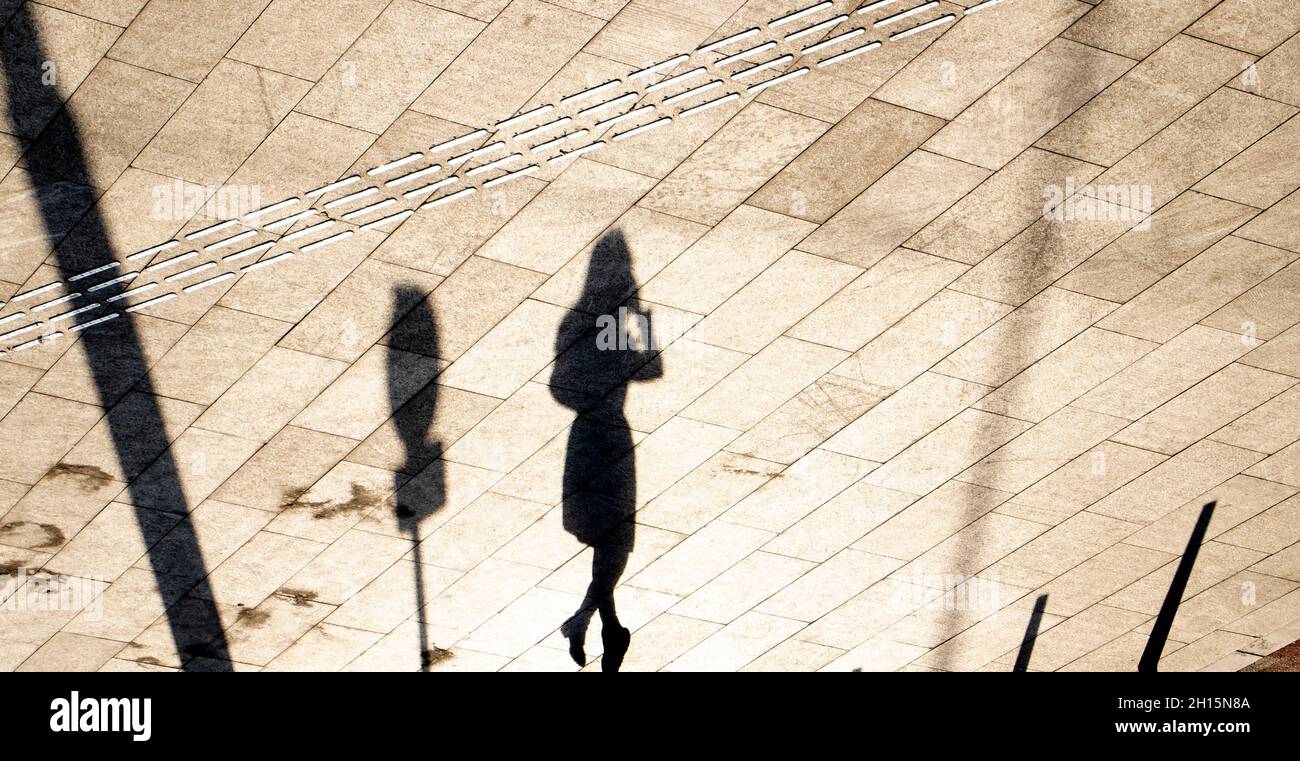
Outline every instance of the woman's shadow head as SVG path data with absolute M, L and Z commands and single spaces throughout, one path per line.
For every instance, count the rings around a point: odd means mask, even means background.
M 620 397 L 622 387 L 653 352 L 650 314 L 644 310 L 635 296 L 639 286 L 634 273 L 630 249 L 621 230 L 614 229 L 604 235 L 594 246 L 589 256 L 582 290 L 561 325 L 555 345 L 556 359 L 552 383 L 552 394 L 561 404 L 579 410 L 590 404 L 592 391 L 598 396 L 613 391 L 612 397 Z M 574 392 L 581 387 L 586 393 Z

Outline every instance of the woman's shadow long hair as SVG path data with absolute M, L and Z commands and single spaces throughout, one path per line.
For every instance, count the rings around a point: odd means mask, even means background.
M 580 666 L 586 663 L 584 641 L 593 614 L 600 613 L 603 650 L 602 671 L 617 671 L 630 644 L 630 632 L 618 621 L 613 594 L 625 568 L 635 540 L 636 477 L 632 437 L 623 409 L 630 380 L 648 380 L 663 375 L 650 328 L 650 317 L 633 298 L 610 314 L 610 310 L 638 289 L 631 267 L 631 257 L 622 233 L 616 230 L 605 235 L 592 251 L 582 294 L 561 326 L 556 348 L 558 354 L 551 382 L 553 398 L 579 413 L 569 432 L 563 480 L 563 527 L 593 550 L 592 577 L 581 607 L 561 628 L 570 645 L 570 654 Z M 583 335 L 576 345 L 568 346 L 569 336 Z M 593 403 L 592 392 L 600 397 Z
M 435 654 L 428 641 L 421 546 L 421 523 L 443 506 L 445 499 L 445 468 L 441 456 L 441 442 L 428 436 L 436 412 L 437 392 L 436 380 L 431 382 L 424 392 L 411 397 L 398 351 L 393 349 L 387 367 L 387 384 L 394 425 L 402 442 L 406 462 L 399 473 L 420 473 L 426 488 L 394 496 L 393 503 L 398 526 L 411 539 L 416 609 L 420 641 L 421 670 L 427 672 Z M 408 286 L 398 286 L 393 293 L 394 320 L 401 316 L 401 311 L 412 303 L 418 304 L 401 322 L 409 340 L 420 340 L 419 352 L 427 356 L 438 356 L 438 333 L 435 318 L 423 292 Z

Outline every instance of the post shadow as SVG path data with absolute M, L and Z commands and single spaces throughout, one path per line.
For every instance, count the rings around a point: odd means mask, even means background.
M 1154 624 L 1138 666 L 1138 672 L 1157 672 L 1157 666 L 1171 630 L 1198 554 L 1208 529 L 1217 501 L 1211 501 L 1203 507 L 1190 536 L 1184 553 L 1175 572 L 1168 591 Z
M 1018 241 L 1026 253 L 1017 263 L 1016 280 L 1034 286 L 1028 296 L 998 298 L 1020 309 L 1047 291 L 1050 284 L 1061 276 L 1052 274 L 1064 248 L 1073 245 L 1069 225 L 1079 223 L 1056 217 L 1058 205 L 1048 202 L 1043 205 L 1041 215 L 992 250 L 973 251 L 979 260 L 990 256 L 1003 245 Z M 998 348 L 999 357 L 1007 367 L 1020 368 L 1014 374 L 990 385 L 999 388 L 1013 381 L 1044 358 L 1035 354 L 1035 347 L 1044 329 L 1044 320 L 1039 320 L 1028 329 L 1007 331 Z M 985 137 L 992 142 L 999 142 L 1022 126 L 1027 117 L 1045 107 L 1060 104 L 1041 104 L 1013 99 L 993 98 L 990 105 L 998 112 L 993 130 Z M 984 545 L 992 538 L 985 523 L 978 519 L 955 535 L 955 557 L 977 556 Z M 1094 78 L 1091 66 L 1072 66 L 1054 73 L 1054 78 L 1059 82 L 1050 99 L 1065 99 Z M 953 617 L 942 626 L 941 639 L 948 640 L 966 629 L 961 617 Z M 988 484 L 996 484 L 1009 465 L 1008 461 L 993 459 Z M 938 654 L 936 667 L 949 671 L 954 659 L 954 649 L 946 648 Z M 1064 191 L 1071 181 L 1072 168 L 1067 174 L 1044 179 Z M 991 578 L 998 610 L 1003 606 L 1001 583 L 997 578 Z M 1028 191 L 1036 202 L 1049 200 L 1038 185 Z M 1013 310 L 992 324 L 997 324 L 1016 314 Z M 1033 622 L 1036 636 L 1042 613 Z M 993 453 L 985 453 L 978 459 L 983 460 Z M 1023 156 L 1016 156 L 1012 161 L 1022 160 Z M 1029 653 L 1024 653 L 1027 667 Z M 985 571 L 978 571 L 972 579 Z
M 1013 670 L 1015 672 L 1027 672 L 1031 658 L 1036 638 L 1039 631 L 1048 596 L 1047 594 L 1042 594 L 1036 599 Z
M 401 376 L 403 370 L 392 353 L 387 366 L 387 384 L 394 423 L 404 448 L 406 463 L 398 472 L 399 486 L 403 473 L 420 473 L 428 488 L 405 495 L 395 494 L 394 505 L 399 527 L 411 539 L 414 565 L 414 582 L 420 642 L 421 671 L 428 671 L 435 657 L 427 636 L 420 528 L 421 523 L 445 504 L 445 464 L 441 458 L 442 443 L 428 438 L 428 432 L 436 414 L 437 384 L 432 380 L 423 392 L 414 396 L 407 402 L 406 385 Z M 398 286 L 393 292 L 393 311 L 395 321 L 412 302 L 418 305 L 401 320 L 407 335 L 419 337 L 423 344 L 418 351 L 428 356 L 438 356 L 438 334 L 435 318 L 423 292 L 410 286 Z
M 621 232 L 615 230 L 605 235 L 592 250 L 583 292 L 560 327 L 556 348 L 558 354 L 550 386 L 555 400 L 579 413 L 569 432 L 563 478 L 562 516 L 564 529 L 593 550 L 591 580 L 579 609 L 562 625 L 561 632 L 569 641 L 570 656 L 580 665 L 586 665 L 585 636 L 593 615 L 599 612 L 603 647 L 602 671 L 617 671 L 629 646 L 631 633 L 617 619 L 614 593 L 635 543 L 636 475 L 631 432 L 623 410 L 629 383 L 661 377 L 662 369 L 650 328 L 650 316 L 633 297 L 613 314 L 603 312 L 637 290 L 628 247 Z M 574 389 L 594 389 L 599 397 L 593 404 L 592 396 Z M 571 336 L 579 333 L 584 337 L 570 347 Z
M 176 599 L 188 589 L 189 595 L 165 611 L 183 668 L 188 670 L 195 654 L 216 659 L 206 670 L 231 671 L 228 647 L 182 487 L 181 478 L 165 432 L 164 421 L 148 373 L 148 365 L 134 318 L 125 312 L 116 319 L 79 335 L 119 463 L 130 482 L 128 490 L 161 598 Z M 65 281 L 80 271 L 116 260 L 114 248 L 99 209 L 93 205 L 80 220 L 77 252 L 58 244 L 77 219 L 69 219 L 68 183 L 90 184 L 91 174 L 80 136 L 82 131 L 54 88 L 43 83 L 44 65 L 49 59 L 25 5 L 12 16 L 0 41 L 0 54 L 9 102 L 9 120 L 15 132 L 34 137 L 41 124 L 34 120 L 53 116 L 23 156 L 30 174 L 48 245 L 55 253 L 55 263 Z M 178 555 L 186 559 L 198 578 L 197 583 L 161 572 L 162 564 Z M 168 554 L 158 554 L 158 543 L 167 532 L 167 522 L 151 519 L 152 511 L 161 509 L 182 516 L 170 533 Z M 137 477 L 141 459 L 155 457 L 147 486 Z M 105 301 L 124 292 L 124 283 L 102 288 L 95 296 Z M 108 312 L 102 308 L 75 316 L 75 325 L 102 317 Z M 134 405 L 116 404 L 133 385 L 141 396 Z

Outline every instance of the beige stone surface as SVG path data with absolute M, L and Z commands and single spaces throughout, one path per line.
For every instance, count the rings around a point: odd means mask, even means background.
M 1014 670 L 1037 599 L 1047 596 L 1028 670 L 1134 670 L 1203 505 L 1217 503 L 1160 664 L 1161 670 L 1235 670 L 1300 637 L 1300 44 L 1300 6 L 1285 0 L 1011 0 L 898 41 L 863 18 L 789 44 L 828 47 L 745 78 L 723 74 L 774 59 L 768 51 L 714 64 L 757 43 L 732 34 L 787 35 L 860 5 L 847 0 L 781 27 L 766 23 L 810 5 L 780 0 L 340 0 L 41 0 L 4 4 L 0 42 L 26 74 L 0 93 L 0 569 L 42 568 L 62 585 L 98 580 L 104 610 L 0 611 L 0 670 L 420 670 L 422 644 L 435 649 L 429 671 L 593 671 L 612 661 L 598 614 L 584 633 L 581 663 L 570 658 L 571 619 L 612 553 L 618 618 L 631 631 L 623 671 Z M 323 211 L 348 238 L 319 249 L 279 240 L 288 261 L 139 310 L 92 335 L 59 318 L 60 338 L 22 349 L 22 326 L 110 295 L 76 274 L 103 263 L 131 272 L 192 250 L 217 263 L 253 241 L 213 247 L 203 228 L 286 199 Z M 396 164 L 467 135 L 429 158 L 474 193 L 365 230 L 350 212 L 385 199 L 415 207 Z M 561 100 L 661 62 L 618 107 L 579 114 L 613 95 L 601 90 L 572 107 Z M 227 661 L 173 639 L 172 620 L 194 630 L 203 616 L 228 645 Z M 352 177 L 380 191 L 366 200 L 303 193 Z M 595 123 L 645 105 L 671 119 L 627 140 L 619 134 L 659 116 Z M 540 145 L 578 130 L 563 149 L 602 148 L 548 163 Z M 706 71 L 674 58 L 715 42 Z M 876 38 L 883 46 L 843 60 L 826 58 Z M 917 23 L 974 5 L 965 0 L 925 11 Z M 188 248 L 132 258 L 173 237 Z M 688 109 L 729 93 L 745 96 L 696 113 Z M 856 43 L 827 37 L 866 21 Z M 270 239 L 314 224 L 296 220 Z

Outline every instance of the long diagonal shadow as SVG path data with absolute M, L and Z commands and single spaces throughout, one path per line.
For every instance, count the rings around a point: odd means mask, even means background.
M 421 671 L 427 671 L 439 652 L 428 641 L 421 541 L 421 523 L 445 504 L 445 466 L 441 456 L 442 442 L 428 439 L 428 433 L 436 413 L 437 384 L 431 380 L 425 394 L 417 394 L 407 404 L 407 384 L 402 377 L 403 370 L 396 351 L 389 356 L 387 383 L 394 423 L 404 448 L 406 463 L 399 473 L 420 473 L 424 488 L 407 493 L 400 492 L 394 499 L 399 528 L 410 537 L 412 548 L 415 600 L 419 628 Z M 394 292 L 394 321 L 413 301 L 418 305 L 400 321 L 407 336 L 416 336 L 421 343 L 420 352 L 428 356 L 438 356 L 438 334 L 434 316 L 423 291 L 400 285 Z
M 1168 591 L 1154 624 L 1138 666 L 1139 672 L 1156 672 L 1158 663 L 1168 638 L 1201 546 L 1203 542 L 1217 502 L 1213 500 L 1204 506 L 1190 536 L 1184 553 L 1175 572 Z
M 1013 670 L 1015 672 L 1027 672 L 1029 667 L 1036 638 L 1038 635 L 1048 596 L 1046 593 L 1037 598 L 1020 647 Z
M 195 654 L 215 658 L 215 665 L 205 670 L 231 670 L 226 639 L 209 584 L 177 466 L 170 451 L 162 416 L 148 373 L 148 366 L 135 323 L 126 313 L 104 326 L 80 337 L 119 463 L 130 480 L 128 491 L 162 599 L 175 599 L 188 587 L 187 605 L 173 605 L 166 614 L 183 668 L 188 666 Z M 8 23 L 0 49 L 9 102 L 9 121 L 19 135 L 33 132 L 33 115 L 54 116 L 25 158 L 50 249 L 55 249 L 56 263 L 65 281 L 77 272 L 116 260 L 115 253 L 99 209 L 92 207 L 81 220 L 79 232 L 86 234 L 77 256 L 57 245 L 75 220 L 68 219 L 67 182 L 86 183 L 90 173 L 77 122 L 63 105 L 55 88 L 44 83 L 46 52 L 25 6 Z M 161 563 L 175 560 L 173 553 L 187 560 L 198 583 L 160 572 Z M 168 540 L 172 545 L 166 555 L 154 554 L 167 529 L 167 522 L 156 519 L 158 509 L 181 515 Z M 142 453 L 156 456 L 148 485 L 130 476 L 137 471 Z M 137 377 L 138 402 L 129 406 L 115 403 Z M 105 315 L 101 309 L 76 315 L 77 325 Z M 107 287 L 98 295 L 108 300 L 124 291 L 124 284 Z
M 661 377 L 662 369 L 650 329 L 650 318 L 634 298 L 613 316 L 606 311 L 637 290 L 629 251 L 621 231 L 606 233 L 592 251 L 582 294 L 560 328 L 556 344 L 558 355 L 550 382 L 554 399 L 579 413 L 569 432 L 564 469 L 562 515 L 564 528 L 593 550 L 591 581 L 578 611 L 562 625 L 562 634 L 569 640 L 571 657 L 580 665 L 586 665 L 585 636 L 593 614 L 600 613 L 603 650 L 602 671 L 618 671 L 630 643 L 630 632 L 618 621 L 613 595 L 635 543 L 636 471 L 631 431 L 623 410 L 629 383 Z M 600 398 L 593 404 L 587 392 L 594 391 Z M 579 332 L 584 336 L 571 346 L 571 337 Z
M 1003 321 L 1013 317 L 1035 299 L 1044 296 L 1049 285 L 1043 280 L 1051 274 L 1056 261 L 1073 244 L 1070 221 L 1055 218 L 1048 213 L 1058 210 L 1054 199 L 1042 208 L 1045 212 L 1002 246 L 1019 246 L 1025 251 L 1015 274 L 1018 281 L 1026 286 L 1018 296 L 1008 296 L 1018 309 L 1002 317 Z M 1008 330 L 999 349 L 999 358 L 1005 367 L 1015 368 L 1015 372 L 991 384 L 1001 388 L 1041 359 L 1034 348 L 1052 315 L 1041 316 L 1021 330 Z M 1008 131 L 1006 135 L 996 133 L 988 136 L 989 140 L 1015 139 L 1015 130 L 1040 109 L 1038 104 L 992 98 L 989 103 L 1001 115 L 997 126 Z M 980 516 L 956 534 L 957 557 L 975 557 L 991 538 L 988 526 Z M 1059 86 L 1054 90 L 1064 98 L 1070 96 L 1094 77 L 1087 67 L 1079 66 L 1059 72 Z M 974 584 L 977 579 L 989 583 L 996 609 L 985 611 L 990 616 L 1005 605 L 1000 581 L 994 577 L 980 577 L 984 570 L 976 569 L 974 578 L 966 578 L 965 572 L 956 575 L 978 591 L 986 587 Z M 943 626 L 941 639 L 945 641 L 966 630 L 970 623 L 955 615 Z M 990 483 L 997 484 L 1008 463 L 995 457 L 990 460 Z M 1029 624 L 1037 631 L 1045 611 L 1046 600 L 1040 597 L 1036 602 Z M 952 650 L 945 649 L 935 665 L 949 671 L 956 659 Z M 1063 188 L 1070 186 L 1070 177 L 1052 177 L 1061 182 Z M 958 599 L 972 599 L 972 593 L 969 589 Z M 1046 188 L 1032 190 L 1036 195 Z M 979 294 L 987 299 L 995 296 Z

